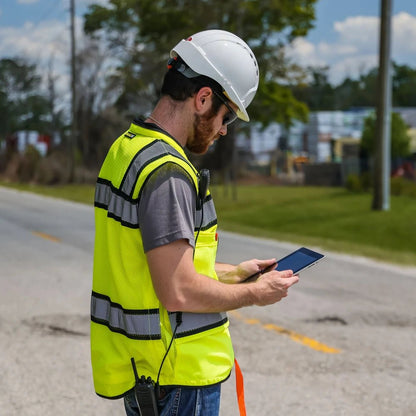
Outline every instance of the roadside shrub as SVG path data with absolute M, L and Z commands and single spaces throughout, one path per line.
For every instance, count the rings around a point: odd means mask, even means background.
M 413 181 L 402 177 L 395 177 L 391 179 L 391 194 L 394 195 L 401 196 L 399 195 L 408 196 L 414 198 L 416 198 L 416 182 Z
M 99 171 L 98 167 L 97 169 L 87 168 L 82 166 L 78 166 L 75 170 L 75 182 L 81 184 L 95 184 Z
M 345 186 L 349 191 L 358 193 L 361 192 L 367 192 L 371 190 L 373 186 L 373 180 L 372 176 L 369 172 L 365 172 L 360 175 L 354 174 L 348 175 Z
M 33 178 L 38 164 L 41 158 L 40 154 L 34 146 L 28 145 L 23 155 L 20 156 L 17 171 L 18 180 L 21 182 L 30 182 Z
M 64 152 L 60 151 L 55 151 L 46 157 L 42 159 L 38 165 L 34 178 L 35 182 L 46 185 L 63 184 L 69 182 L 69 161 L 67 157 Z
M 369 171 L 365 171 L 367 172 L 363 172 L 360 176 L 361 183 L 362 185 L 362 189 L 365 191 L 369 191 L 373 186 L 373 179 L 374 179 L 372 175 Z
M 8 156 L 5 152 L 3 153 L 0 152 L 0 173 L 6 172 L 5 171 L 7 167 L 8 160 Z
M 356 174 L 349 174 L 346 181 L 346 187 L 349 191 L 354 192 L 362 192 L 363 190 L 362 182 L 360 177 Z

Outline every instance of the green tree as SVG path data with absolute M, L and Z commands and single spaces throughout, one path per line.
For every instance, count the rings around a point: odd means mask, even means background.
M 393 112 L 391 115 L 391 155 L 392 159 L 409 156 L 409 152 L 410 138 L 408 134 L 408 127 L 400 115 Z M 376 140 L 375 141 L 376 133 L 376 113 L 371 113 L 364 121 L 364 127 L 361 140 L 361 148 L 365 154 L 373 156 L 375 152 Z
M 357 79 L 353 79 L 347 76 L 340 84 L 334 88 L 334 101 L 335 109 L 340 110 L 346 110 L 352 107 L 360 107 L 365 105 L 363 104 L 357 104 L 357 97 L 361 95 L 361 89 L 363 88 L 363 84 Z
M 300 83 L 293 87 L 293 92 L 296 98 L 303 102 L 305 102 L 311 111 L 326 111 L 335 109 L 335 99 L 334 88 L 329 81 L 329 66 L 319 67 L 311 67 L 311 66 L 306 69 L 308 82 L 306 83 Z
M 376 102 L 376 93 L 377 69 L 372 69 L 366 73 L 361 73 L 357 79 L 353 79 L 349 77 L 345 78 L 340 84 L 333 86 L 329 80 L 329 71 L 330 67 L 326 66 L 322 67 L 311 67 L 306 68 L 307 77 L 305 82 L 292 86 L 292 90 L 296 98 L 306 103 L 310 111 L 319 111 L 346 110 L 352 107 L 374 107 Z
M 157 98 L 162 76 L 165 71 L 169 51 L 178 40 L 201 30 L 217 28 L 228 30 L 242 37 L 252 48 L 259 62 L 261 80 L 258 94 L 250 108 L 252 118 L 266 124 L 275 121 L 288 125 L 293 118 L 305 120 L 307 116 L 307 107 L 294 97 L 289 85 L 302 74 L 300 68 L 288 61 L 284 53 L 284 45 L 298 36 L 304 36 L 312 26 L 315 15 L 314 6 L 317 0 L 273 0 L 265 2 L 260 0 L 199 0 L 172 0 L 110 0 L 108 6 L 91 5 L 85 17 L 85 31 L 96 36 L 103 36 L 113 52 L 120 60 L 118 71 L 118 78 L 122 91 L 117 104 L 129 110 L 146 107 L 148 111 Z
M 4 137 L 20 129 L 45 131 L 48 129 L 50 116 L 48 101 L 41 93 L 41 79 L 37 72 L 36 66 L 23 58 L 17 57 L 15 58 L 5 58 L 0 60 L 0 135 Z
M 398 65 L 393 63 L 393 77 L 392 81 L 393 97 L 393 106 L 416 106 L 416 69 L 410 67 L 406 65 Z
M 361 73 L 357 79 L 353 79 L 349 77 L 345 78 L 340 84 L 334 87 L 334 109 L 341 110 L 346 110 L 352 107 L 373 107 L 376 105 L 377 93 L 377 79 L 378 69 L 374 68 L 365 73 Z
M 292 86 L 292 90 L 296 99 L 306 103 L 311 111 L 340 110 L 347 110 L 353 107 L 375 107 L 377 98 L 377 84 L 378 68 L 372 68 L 366 72 L 362 72 L 357 79 L 347 77 L 336 85 L 332 85 L 329 81 L 328 77 L 329 67 L 309 67 L 306 69 L 307 77 L 305 81 Z M 405 107 L 416 106 L 416 69 L 406 65 L 399 65 L 393 62 L 392 85 L 392 90 L 393 106 L 398 107 Z
M 84 165 L 94 165 L 98 159 L 100 162 L 102 158 L 103 146 L 108 146 L 108 142 L 104 139 L 108 136 L 114 119 L 119 119 L 111 109 L 114 101 L 113 97 L 115 93 L 112 83 L 112 78 L 107 76 L 107 72 L 109 61 L 101 44 L 90 39 L 86 43 L 78 52 L 76 58 L 77 66 L 76 91 L 77 103 L 76 101 L 77 132 L 75 145 Z

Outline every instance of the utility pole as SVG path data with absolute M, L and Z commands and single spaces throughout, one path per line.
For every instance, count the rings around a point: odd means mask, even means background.
M 75 152 L 76 146 L 77 128 L 76 105 L 76 63 L 75 52 L 76 48 L 75 41 L 75 0 L 70 0 L 70 15 L 71 51 L 71 132 L 70 136 L 69 157 L 69 180 L 71 183 L 74 179 L 75 165 Z
M 378 85 L 378 91 L 379 95 L 377 105 L 376 143 L 375 162 L 375 174 L 374 191 L 372 209 L 387 211 L 390 209 L 390 181 L 391 159 L 391 73 L 391 64 L 390 60 L 391 40 L 391 26 L 392 0 L 381 0 L 380 27 L 379 62 Z

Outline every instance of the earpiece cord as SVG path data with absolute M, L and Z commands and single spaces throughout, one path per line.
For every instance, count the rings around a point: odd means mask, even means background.
M 159 390 L 159 380 L 162 368 L 166 358 L 169 352 L 176 334 L 177 330 L 179 326 L 182 322 L 182 312 L 177 312 L 176 319 L 176 323 L 175 328 L 173 332 L 172 337 L 166 352 L 162 360 L 158 373 L 156 384 L 158 390 Z M 159 392 L 158 391 L 158 396 L 159 396 Z
M 196 197 L 197 199 L 196 204 L 197 208 L 201 208 L 201 218 L 196 237 L 195 238 L 193 254 L 193 258 L 194 260 L 196 246 L 199 235 L 203 224 L 204 212 L 204 202 L 206 194 L 208 189 L 209 181 L 209 170 L 203 169 L 200 173 L 200 180 L 198 192 Z
M 163 357 L 158 373 L 156 384 L 157 393 L 157 397 L 159 397 L 159 381 L 162 368 L 165 361 L 175 338 L 176 334 L 178 328 L 182 322 L 182 312 L 176 312 L 176 324 L 168 347 Z M 202 199 L 198 193 L 197 198 L 201 198 L 200 203 L 201 205 L 201 218 L 196 237 L 195 238 L 193 254 L 193 260 L 195 255 L 195 250 L 198 238 L 202 227 L 204 215 L 204 202 L 205 194 Z
M 201 205 L 201 218 L 197 233 L 196 237 L 195 238 L 193 254 L 193 258 L 194 260 L 196 246 L 199 235 L 202 227 L 204 215 L 204 203 L 202 200 Z

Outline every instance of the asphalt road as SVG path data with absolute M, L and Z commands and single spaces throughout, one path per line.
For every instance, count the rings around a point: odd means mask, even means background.
M 416 268 L 402 268 L 361 258 L 326 252 L 325 260 L 301 274 L 300 282 L 290 290 L 288 297 L 278 304 L 262 308 L 252 307 L 230 312 L 231 330 L 237 358 L 244 373 L 247 415 L 286 415 L 297 416 L 346 415 L 350 416 L 416 415 Z M 124 415 L 122 402 L 103 400 L 95 395 L 92 384 L 89 356 L 89 308 L 94 230 L 92 207 L 0 188 L 0 416 Z M 281 257 L 297 247 L 289 244 L 220 232 L 219 261 L 235 263 L 253 257 L 264 258 Z M 238 415 L 233 376 L 223 386 L 221 416 Z

